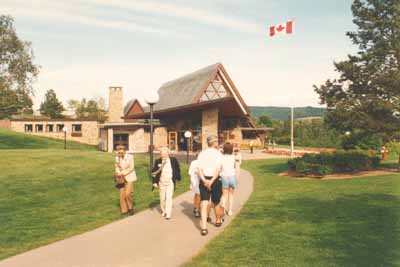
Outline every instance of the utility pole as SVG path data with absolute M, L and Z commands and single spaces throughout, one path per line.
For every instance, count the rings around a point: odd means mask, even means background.
M 291 145 L 290 154 L 292 158 L 294 155 L 294 108 L 292 105 L 291 110 Z

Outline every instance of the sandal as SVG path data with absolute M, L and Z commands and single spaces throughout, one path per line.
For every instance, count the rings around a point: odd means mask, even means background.
M 201 234 L 203 236 L 207 235 L 208 234 L 208 230 L 206 229 L 202 229 Z
M 221 218 L 220 222 L 216 222 L 215 225 L 217 227 L 219 227 L 223 224 L 224 220 L 225 219 Z

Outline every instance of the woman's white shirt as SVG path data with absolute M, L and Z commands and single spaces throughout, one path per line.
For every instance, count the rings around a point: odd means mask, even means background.
M 198 185 L 199 181 L 198 171 L 198 160 L 193 160 L 190 165 L 188 173 L 190 176 L 192 186 L 193 185 Z
M 236 167 L 235 169 L 236 164 L 236 160 L 234 155 L 223 155 L 222 163 L 222 167 L 221 176 L 225 176 L 223 177 L 230 176 L 234 176 L 236 173 Z

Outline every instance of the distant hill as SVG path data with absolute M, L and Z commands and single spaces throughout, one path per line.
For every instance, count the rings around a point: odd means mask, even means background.
M 272 119 L 277 120 L 287 120 L 290 115 L 290 107 L 284 107 L 264 106 L 250 106 L 249 108 L 253 116 L 258 118 L 263 115 L 269 115 Z M 305 107 L 296 107 L 294 113 L 296 119 L 302 118 L 313 117 L 323 117 L 325 110 L 325 108 L 312 107 L 309 106 Z
M 43 137 L 30 135 L 19 133 L 4 129 L 0 128 L 0 150 L 5 149 L 64 149 L 64 141 L 62 140 Z M 95 146 L 88 145 L 70 141 L 67 141 L 67 149 L 88 150 L 95 150 Z

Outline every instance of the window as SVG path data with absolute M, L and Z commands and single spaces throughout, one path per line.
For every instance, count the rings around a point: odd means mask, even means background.
M 229 96 L 227 89 L 225 87 L 223 80 L 219 76 L 215 76 L 217 77 L 211 82 L 206 90 L 202 96 L 201 95 L 200 102 L 201 102 L 219 99 L 222 98 Z
M 56 129 L 57 132 L 62 132 L 64 127 L 64 124 L 57 124 Z
M 32 124 L 25 124 L 25 132 L 32 132 L 33 131 L 33 127 Z
M 72 124 L 72 132 L 81 132 L 82 130 L 82 125 L 80 124 Z
M 53 132 L 54 130 L 54 125 L 49 124 L 51 125 L 46 125 L 46 132 Z
M 72 124 L 71 136 L 74 137 L 82 137 L 82 125 L 80 124 Z
M 242 131 L 242 138 L 245 139 L 249 140 L 253 139 L 257 139 L 258 136 L 256 131 Z
M 35 132 L 43 132 L 43 125 L 41 124 L 36 124 L 35 127 Z

